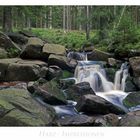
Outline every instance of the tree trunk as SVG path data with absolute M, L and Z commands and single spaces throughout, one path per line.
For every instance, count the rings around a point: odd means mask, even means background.
M 66 27 L 66 8 L 67 7 L 63 6 L 63 29 L 65 33 Z
M 12 30 L 12 7 L 8 6 L 4 6 L 6 7 L 3 7 L 3 31 L 6 32 L 11 32 Z
M 52 7 L 50 5 L 49 10 L 49 14 L 48 21 L 48 25 L 49 29 L 52 29 Z
M 89 17 L 90 19 L 89 14 L 89 6 L 87 6 L 85 7 L 86 13 L 86 39 L 89 40 L 90 38 L 90 26 Z

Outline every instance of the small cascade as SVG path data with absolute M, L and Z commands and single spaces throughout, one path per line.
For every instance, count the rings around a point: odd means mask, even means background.
M 121 66 L 120 70 L 117 71 L 115 75 L 114 86 L 114 90 L 120 90 L 125 91 L 125 82 L 128 75 L 127 63 L 123 63 Z
M 71 51 L 73 52 L 69 52 L 67 55 L 67 57 L 69 60 L 74 59 L 78 61 L 87 61 L 87 53 L 84 52 L 82 53 Z

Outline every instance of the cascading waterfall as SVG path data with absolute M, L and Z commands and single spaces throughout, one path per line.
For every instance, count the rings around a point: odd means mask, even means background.
M 96 95 L 100 96 L 112 103 L 122 108 L 126 111 L 128 110 L 124 107 L 122 102 L 123 100 L 128 94 L 124 92 L 125 90 L 125 82 L 128 75 L 127 63 L 123 63 L 120 69 L 116 73 L 114 83 L 111 82 L 107 80 L 105 71 L 101 65 L 96 62 L 96 63 L 93 61 L 79 61 L 77 66 L 75 70 L 75 74 L 74 74 L 76 81 L 76 83 L 85 82 L 89 82 L 90 85 L 93 90 L 95 91 Z

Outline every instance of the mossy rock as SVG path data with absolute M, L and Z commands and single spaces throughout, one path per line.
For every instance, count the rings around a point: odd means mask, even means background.
M 46 107 L 43 106 L 32 98 L 28 92 L 28 91 L 22 89 L 8 88 L 10 89 L 6 89 L 0 90 L 0 126 L 43 126 L 50 125 L 52 122 L 55 116 L 54 110 L 50 106 Z
M 127 107 L 133 107 L 139 105 L 140 105 L 140 92 L 134 92 L 130 93 L 123 101 L 123 104 Z
M 0 49 L 0 59 L 5 58 L 9 57 L 8 56 L 8 54 L 6 50 L 1 48 Z

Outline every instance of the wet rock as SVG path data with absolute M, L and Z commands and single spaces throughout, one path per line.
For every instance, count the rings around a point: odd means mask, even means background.
M 133 77 L 133 81 L 136 86 L 139 91 L 140 89 L 140 77 Z
M 22 35 L 18 33 L 7 33 L 7 37 L 8 35 L 12 41 L 18 44 L 22 45 L 27 43 L 28 42 L 28 38 L 23 35 Z
M 54 119 L 55 115 L 55 113 L 52 107 L 49 106 L 45 107 L 40 104 L 31 97 L 27 90 L 11 88 L 8 89 L 0 90 L 0 126 L 44 126 L 51 125 Z
M 28 84 L 28 89 L 32 94 L 43 97 L 43 100 L 47 103 L 53 105 L 63 105 L 67 103 L 65 102 L 67 102 L 65 97 L 63 93 L 59 88 L 59 86 L 55 80 L 55 79 L 52 80 L 46 83 L 41 86 L 35 85 L 33 83 L 33 86 L 31 82 L 29 86 Z
M 49 66 L 54 65 L 58 66 L 62 69 L 65 70 L 72 71 L 75 69 L 69 65 L 68 61 L 66 56 L 57 55 L 51 54 L 48 59 L 48 62 Z
M 20 55 L 21 58 L 28 59 L 43 59 L 42 50 L 44 43 L 41 39 L 34 37 L 32 37 L 28 39 L 28 42 L 25 48 Z
M 87 55 L 88 56 L 88 60 L 99 61 L 108 61 L 108 58 L 113 57 L 113 55 L 109 53 L 101 51 L 100 50 L 94 49 L 92 52 Z
M 92 94 L 90 95 L 95 95 L 95 93 L 90 86 L 91 85 L 87 82 L 81 82 L 83 83 L 79 83 L 71 86 L 64 92 L 67 94 L 67 98 L 70 100 L 78 101 L 83 95 Z
M 140 57 L 131 57 L 129 60 L 129 61 L 132 71 L 134 77 L 140 77 Z
M 133 80 L 133 77 L 128 76 L 125 82 L 125 92 L 131 92 L 139 90 L 138 89 L 136 85 Z
M 48 43 L 44 45 L 43 48 L 43 54 L 49 55 L 52 54 L 62 55 L 66 55 L 66 50 L 64 46 L 56 44 L 48 44 Z
M 105 68 L 105 70 L 107 77 L 108 81 L 110 81 L 114 83 L 114 80 L 115 74 L 117 70 L 114 68 Z
M 76 106 L 77 111 L 86 113 L 87 114 L 106 114 L 110 113 L 119 114 L 124 114 L 125 112 L 120 108 L 116 106 L 104 99 L 98 96 L 89 94 L 87 95 L 83 95 L 79 101 L 78 102 Z
M 93 126 L 94 120 L 94 118 L 92 117 L 90 117 L 86 115 L 75 115 L 73 116 L 66 116 L 63 118 L 61 118 L 57 120 L 57 125 L 62 126 Z
M 140 110 L 136 111 L 130 112 L 128 114 L 124 115 L 120 121 L 119 126 L 131 126 L 135 127 L 136 126 L 140 126 Z
M 7 58 L 8 58 L 8 52 L 4 49 L 0 48 L 0 59 Z
M 127 96 L 123 101 L 124 105 L 128 107 L 133 107 L 139 105 L 140 105 L 140 92 L 133 92 L 128 95 Z
M 1 59 L 0 62 L 0 68 L 1 66 L 0 73 L 1 71 L 0 80 L 3 81 L 32 81 L 36 80 L 42 76 L 44 76 L 40 74 L 41 70 L 42 67 L 46 67 L 48 65 L 44 62 L 40 61 L 23 60 L 16 58 L 14 59 Z
M 75 79 L 71 78 L 67 79 L 60 79 L 60 85 L 62 89 L 66 89 L 70 87 L 75 84 Z

